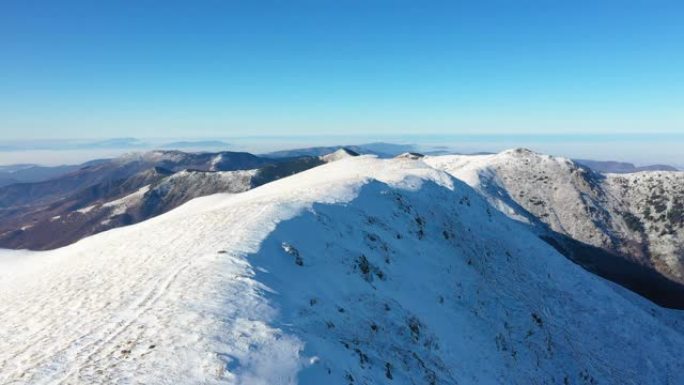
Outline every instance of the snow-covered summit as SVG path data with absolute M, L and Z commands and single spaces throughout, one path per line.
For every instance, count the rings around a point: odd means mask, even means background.
M 349 149 L 343 147 L 331 153 L 319 157 L 322 161 L 327 163 L 351 157 L 359 156 L 359 154 Z
M 610 250 L 657 270 L 671 279 L 684 283 L 684 222 L 680 213 L 684 204 L 684 172 L 660 171 L 629 174 L 599 174 L 577 164 L 570 159 L 540 154 L 524 149 L 513 149 L 490 155 L 463 155 L 428 157 L 425 161 L 435 167 L 446 171 L 479 190 L 498 208 L 512 217 L 523 221 L 540 220 L 556 232 L 567 235 L 586 244 Z
M 521 225 L 493 210 L 477 192 L 446 173 L 417 160 L 403 158 L 383 160 L 362 155 L 329 163 L 239 194 L 218 194 L 193 200 L 172 211 L 138 224 L 98 234 L 58 250 L 29 254 L 19 265 L 17 256 L 0 257 L 0 383 L 237 384 L 464 384 L 596 383 L 605 384 L 671 384 L 684 382 L 682 313 L 661 308 L 574 265 Z
M 415 160 L 423 158 L 425 155 L 415 152 L 406 152 L 397 156 L 397 158 L 402 158 L 413 159 Z

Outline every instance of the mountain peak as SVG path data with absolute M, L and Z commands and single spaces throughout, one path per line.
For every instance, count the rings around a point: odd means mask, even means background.
M 395 157 L 398 158 L 412 159 L 415 160 L 420 159 L 425 157 L 425 155 L 420 153 L 414 152 L 405 152 Z
M 510 155 L 517 156 L 539 156 L 543 155 L 539 153 L 527 148 L 520 147 L 518 148 L 514 148 L 502 151 L 500 154 Z
M 359 153 L 356 152 L 345 147 L 342 147 L 337 150 L 333 152 L 326 155 L 321 156 L 320 159 L 326 163 L 335 161 L 347 158 L 359 156 Z

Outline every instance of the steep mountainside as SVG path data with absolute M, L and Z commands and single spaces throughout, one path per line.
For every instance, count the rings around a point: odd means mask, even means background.
M 466 384 L 683 384 L 684 363 L 681 359 L 684 329 L 682 312 L 662 309 L 621 288 L 586 272 L 565 258 L 520 224 L 495 211 L 470 187 L 418 160 L 354 157 L 332 163 L 238 194 L 222 194 L 196 199 L 168 213 L 136 225 L 102 233 L 59 250 L 29 254 L 16 252 L 0 257 L 0 383 L 38 383 L 197 384 Z
M 656 269 L 669 278 L 684 283 L 684 254 L 681 247 L 683 240 L 682 225 L 679 217 L 681 197 L 684 193 L 684 172 L 647 172 L 635 174 L 605 175 L 580 166 L 568 159 L 538 154 L 522 148 L 491 155 L 471 156 L 443 156 L 426 158 L 426 162 L 463 180 L 485 194 L 494 205 L 510 216 L 530 223 L 540 221 L 548 225 L 552 231 L 569 236 L 585 244 L 601 248 L 648 267 Z M 640 202 L 648 202 L 649 209 L 655 210 L 651 216 Z
M 610 174 L 606 176 L 606 185 L 611 194 L 621 201 L 624 206 L 623 216 L 629 229 L 629 238 L 635 240 L 646 249 L 651 260 L 659 271 L 684 282 L 684 172 L 642 172 L 626 175 Z

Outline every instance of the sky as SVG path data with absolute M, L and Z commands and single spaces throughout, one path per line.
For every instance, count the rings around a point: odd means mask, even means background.
M 419 1 L 150 1 L 22 1 L 0 2 L 0 139 L 5 140 L 134 137 L 217 137 L 311 135 L 561 135 L 684 134 L 684 2 L 678 1 Z

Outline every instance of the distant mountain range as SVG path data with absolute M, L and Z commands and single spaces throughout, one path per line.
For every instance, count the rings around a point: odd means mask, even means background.
M 226 149 L 232 146 L 231 144 L 223 141 L 209 140 L 210 141 L 205 140 L 203 141 L 182 141 L 172 142 L 163 144 L 158 148 L 165 149 L 173 149 L 177 150 L 190 149 L 202 149 L 206 150 L 215 149 Z
M 0 141 L 0 151 L 54 150 L 82 150 L 105 149 L 141 150 L 146 149 L 185 149 L 189 148 L 196 149 L 208 149 L 227 148 L 231 144 L 217 140 L 207 140 L 160 142 L 147 141 L 135 138 L 111 138 L 113 139 L 87 141 L 81 140 L 76 141 L 64 140 L 11 141 Z
M 382 158 L 386 158 L 393 157 L 406 152 L 415 151 L 417 146 L 409 144 L 397 144 L 378 142 L 370 143 L 357 145 L 331 146 L 312 147 L 272 152 L 264 154 L 262 156 L 273 158 L 282 158 L 298 156 L 321 156 L 335 151 L 342 147 L 360 154 L 368 154 L 375 155 Z
M 87 167 L 93 166 L 108 161 L 106 160 L 94 160 L 78 165 L 46 166 L 41 166 L 33 164 L 17 165 L 13 165 L 0 167 L 0 187 L 17 183 L 33 183 L 46 181 L 81 169 Z
M 45 140 L 23 141 L 6 141 L 0 142 L 0 151 L 16 151 L 39 150 L 72 150 L 95 149 L 139 149 L 144 148 L 149 145 L 141 140 L 134 138 L 111 138 L 113 139 L 87 141 L 81 140 Z
M 604 173 L 631 173 L 645 171 L 678 171 L 678 168 L 672 166 L 659 164 L 642 166 L 635 166 L 634 164 L 626 162 L 608 161 L 601 161 L 581 159 L 575 159 L 574 161 L 579 164 L 590 168 L 596 171 Z
M 196 197 L 218 193 L 237 193 L 321 164 L 357 154 L 350 151 L 340 150 L 322 157 L 307 156 L 272 159 L 245 153 L 230 152 L 208 153 L 186 153 L 178 151 L 158 151 L 128 155 L 106 161 L 91 162 L 75 170 L 47 181 L 32 183 L 21 183 L 0 187 L 0 247 L 39 249 L 55 248 L 69 244 L 86 236 L 110 229 L 139 222 L 170 210 Z

